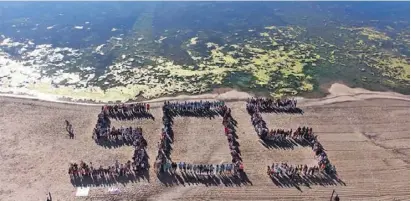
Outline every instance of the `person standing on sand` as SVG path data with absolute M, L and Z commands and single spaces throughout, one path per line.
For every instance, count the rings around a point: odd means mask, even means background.
M 47 196 L 47 197 L 46 201 L 52 201 L 51 193 L 49 192 Z
M 334 189 L 330 198 L 330 201 L 340 201 L 340 199 L 338 195 L 335 191 Z M 335 192 L 336 196 L 335 195 L 334 199 L 332 199 Z
M 66 127 L 66 131 L 68 132 L 70 139 L 74 139 L 74 130 L 72 124 L 67 120 L 65 120 Z

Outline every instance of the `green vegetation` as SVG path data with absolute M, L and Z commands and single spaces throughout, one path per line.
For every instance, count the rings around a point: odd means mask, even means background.
M 275 11 L 267 10 L 265 16 L 257 18 L 258 12 L 253 12 L 253 18 L 232 17 L 228 20 L 222 16 L 218 8 L 205 3 L 197 6 L 208 10 L 206 15 L 194 13 L 192 18 L 201 18 L 184 24 L 190 6 L 181 4 L 172 9 L 168 8 L 160 12 L 161 4 L 147 5 L 139 14 L 132 29 L 123 36 L 113 37 L 101 48 L 104 52 L 104 57 L 96 57 L 96 53 L 92 53 L 99 45 L 83 50 L 82 57 L 66 67 L 70 73 L 78 75 L 81 85 L 69 79 L 61 81 L 58 88 L 52 88 L 48 85 L 40 82 L 29 87 L 32 89 L 82 99 L 90 99 L 102 101 L 118 100 L 125 101 L 138 97 L 148 99 L 179 94 L 198 94 L 208 92 L 217 87 L 227 87 L 276 97 L 313 94 L 324 94 L 321 84 L 340 81 L 352 86 L 375 90 L 391 90 L 409 94 L 410 71 L 409 42 L 409 22 L 391 20 L 381 21 L 375 20 L 343 21 L 338 17 L 324 14 L 325 10 L 296 5 L 288 8 L 279 6 Z M 57 72 L 59 67 L 50 65 L 44 71 L 51 74 Z M 95 74 L 91 71 L 84 70 L 88 65 L 96 68 Z

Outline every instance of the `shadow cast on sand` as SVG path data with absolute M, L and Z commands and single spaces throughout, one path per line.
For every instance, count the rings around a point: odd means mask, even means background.
M 135 183 L 139 182 L 143 180 L 150 182 L 149 168 L 144 170 L 141 170 L 141 171 L 131 175 L 125 176 L 126 175 L 116 177 L 114 178 L 110 177 L 109 179 L 103 178 L 99 180 L 95 179 L 97 178 L 92 178 L 88 176 L 86 176 L 81 179 L 77 177 L 75 179 L 71 179 L 71 182 L 73 186 L 78 187 L 92 187 L 107 186 L 111 186 L 121 184 L 125 186 L 126 184 L 131 183 Z
M 176 186 L 180 185 L 184 186 L 199 185 L 212 186 L 216 186 L 237 187 L 247 185 L 253 185 L 251 181 L 248 178 L 247 174 L 244 172 L 240 173 L 237 175 L 216 175 L 212 174 L 206 175 L 205 174 L 199 175 L 199 174 L 183 172 L 174 174 L 168 172 L 164 172 L 157 175 L 159 181 L 168 187 Z
M 312 147 L 312 144 L 305 140 L 295 140 L 291 139 L 277 140 L 264 140 L 260 139 L 259 141 L 265 148 L 270 149 L 277 149 L 292 150 L 296 147 Z
M 277 186 L 283 188 L 296 188 L 300 191 L 302 191 L 300 187 L 301 186 L 305 186 L 311 189 L 311 185 L 330 186 L 334 186 L 341 185 L 346 186 L 346 183 L 337 176 L 338 175 L 332 174 L 328 174 L 322 173 L 318 175 L 298 175 L 294 176 L 291 178 L 287 176 L 277 176 L 271 175 L 270 177 L 273 183 Z
M 96 144 L 98 144 L 98 145 L 108 149 L 117 148 L 121 147 L 122 146 L 131 146 L 133 145 L 131 141 L 117 140 L 114 141 L 101 139 L 99 140 L 95 139 Z

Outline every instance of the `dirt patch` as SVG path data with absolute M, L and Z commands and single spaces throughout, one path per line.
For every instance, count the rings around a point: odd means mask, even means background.
M 222 162 L 231 162 L 231 156 L 228 147 L 228 143 L 224 134 L 224 128 L 222 124 L 222 120 L 219 116 L 214 119 L 189 117 L 178 117 L 174 119 L 173 129 L 175 140 L 173 143 L 173 150 L 171 156 L 172 160 L 176 162 L 185 162 L 193 164 L 219 164 Z M 207 144 L 207 146 L 203 145 Z
M 220 94 L 228 92 L 234 90 L 231 88 L 216 88 L 212 90 L 213 95 L 214 94 L 216 94 L 220 95 Z

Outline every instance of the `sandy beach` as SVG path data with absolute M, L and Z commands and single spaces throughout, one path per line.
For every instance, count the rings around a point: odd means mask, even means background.
M 69 162 L 90 161 L 94 164 L 111 165 L 117 159 L 122 161 L 131 160 L 133 147 L 105 148 L 97 145 L 91 137 L 101 105 L 95 104 L 80 104 L 35 100 L 31 97 L 1 97 L 0 152 L 2 168 L 0 172 L 0 200 L 10 201 L 33 200 L 45 200 L 46 193 L 51 192 L 54 200 L 312 200 L 328 200 L 334 188 L 343 200 L 410 200 L 409 191 L 410 182 L 409 177 L 410 139 L 409 114 L 410 100 L 408 96 L 390 92 L 374 92 L 356 88 L 350 88 L 341 84 L 334 84 L 330 87 L 328 96 L 320 99 L 300 99 L 298 105 L 304 110 L 304 115 L 276 114 L 265 114 L 264 118 L 270 128 L 296 128 L 300 126 L 311 126 L 326 149 L 331 162 L 336 166 L 340 179 L 346 184 L 331 186 L 313 185 L 299 189 L 277 187 L 266 174 L 266 166 L 275 162 L 306 163 L 314 160 L 312 151 L 308 148 L 298 147 L 293 150 L 268 149 L 260 144 L 245 108 L 245 100 L 252 95 L 242 92 L 232 91 L 194 96 L 181 96 L 151 100 L 155 120 L 113 121 L 114 126 L 126 125 L 141 126 L 148 143 L 148 154 L 153 165 L 157 150 L 156 146 L 160 136 L 162 111 L 160 106 L 164 100 L 218 99 L 226 101 L 238 123 L 237 132 L 246 172 L 252 184 L 239 187 L 192 185 L 167 187 L 158 180 L 152 168 L 150 172 L 150 179 L 124 185 L 116 185 L 122 192 L 118 195 L 110 195 L 107 191 L 108 187 L 91 187 L 89 197 L 75 197 L 76 188 L 71 184 L 67 173 Z M 171 156 L 177 160 L 192 161 L 200 163 L 216 163 L 229 160 L 228 147 L 221 125 L 218 120 L 204 120 L 185 117 L 180 117 L 175 119 L 175 146 Z M 69 120 L 73 125 L 76 139 L 69 139 L 65 129 L 64 120 Z

